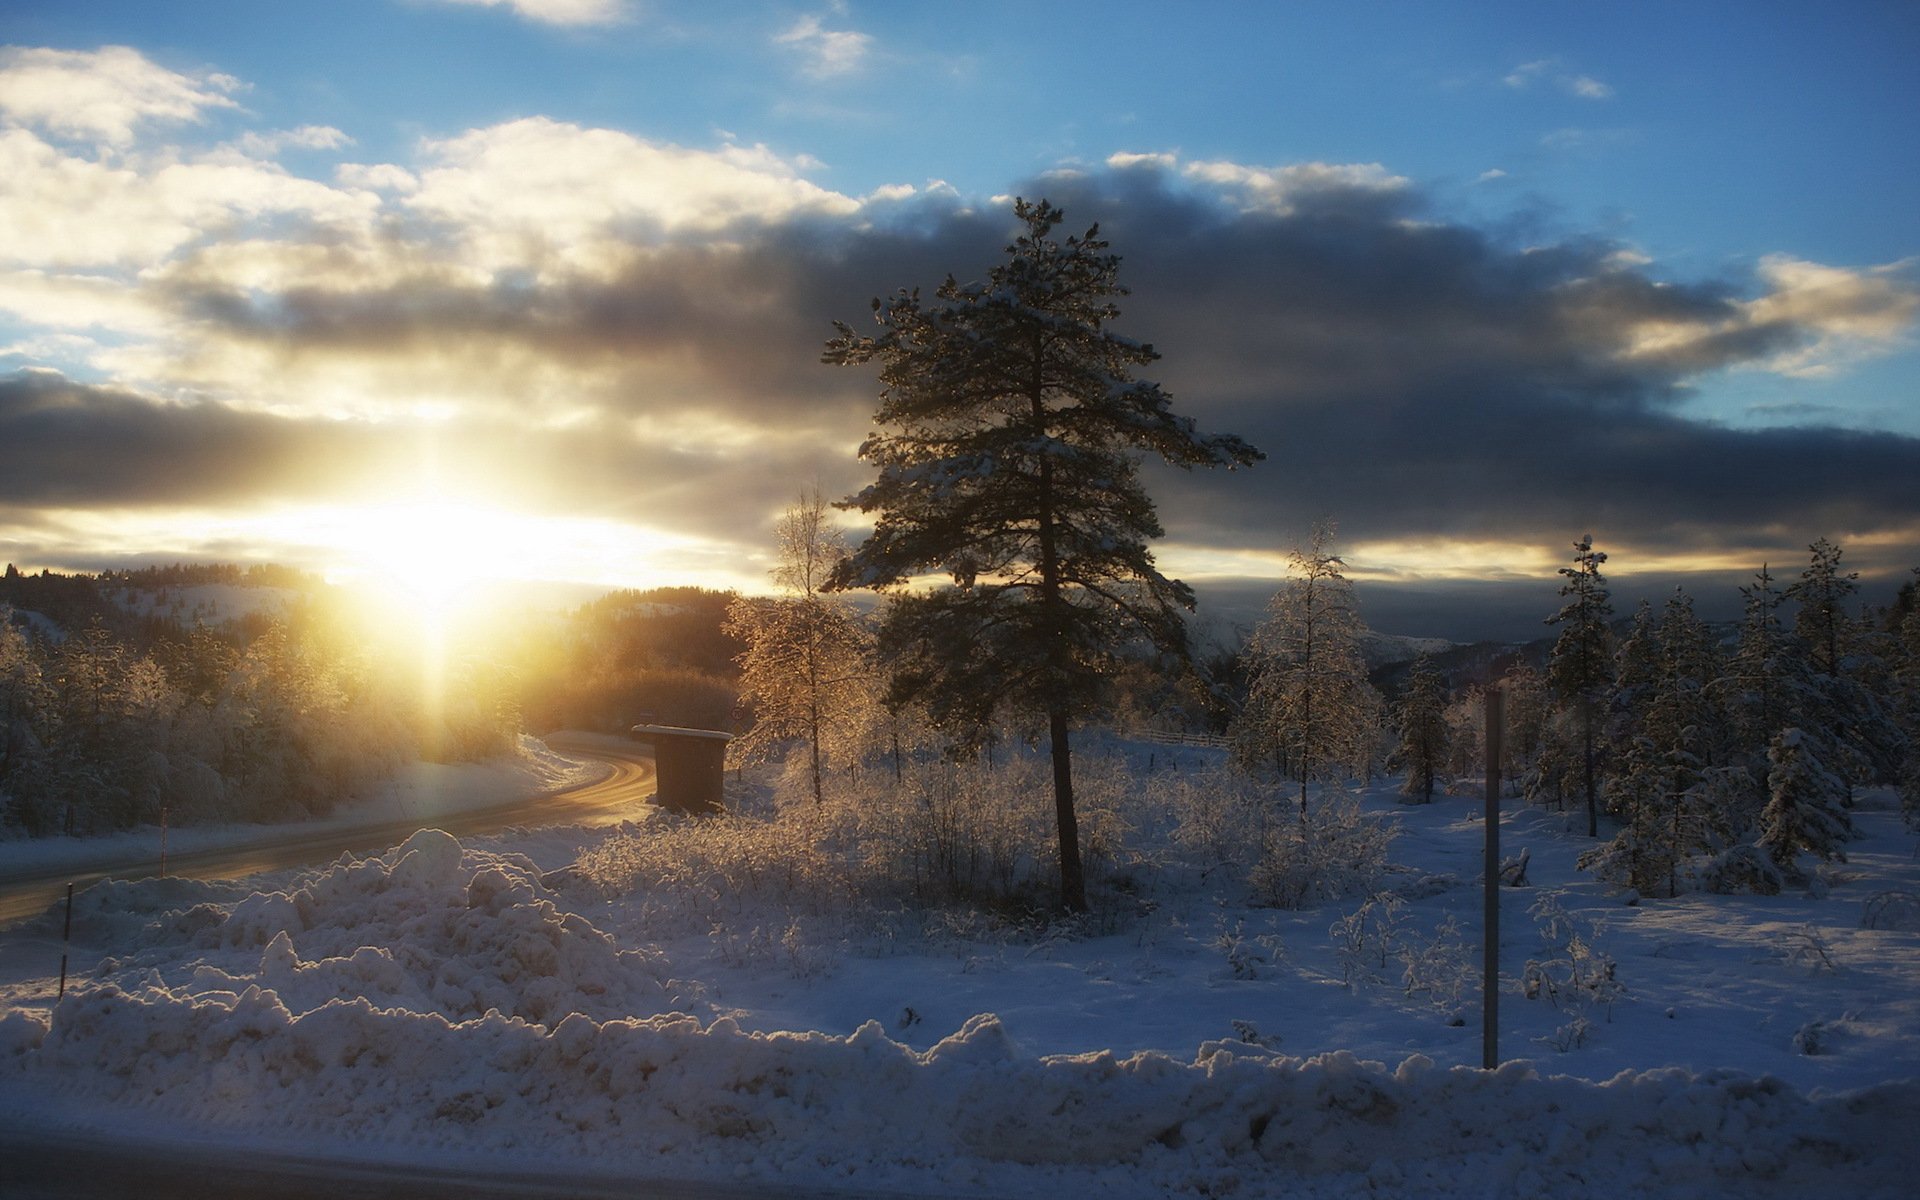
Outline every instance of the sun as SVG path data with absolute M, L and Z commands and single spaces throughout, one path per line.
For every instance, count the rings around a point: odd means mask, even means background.
M 488 530 L 498 528 L 486 511 L 470 504 L 443 499 L 424 499 L 369 505 L 353 511 L 339 547 L 348 572 L 422 620 L 439 624 L 475 602 L 478 585 L 492 576 L 500 547 Z

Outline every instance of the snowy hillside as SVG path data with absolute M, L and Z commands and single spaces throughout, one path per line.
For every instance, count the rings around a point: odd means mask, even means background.
M 163 617 L 187 624 L 217 625 L 258 615 L 273 617 L 283 616 L 301 598 L 298 591 L 283 587 L 248 584 L 211 583 L 189 586 L 150 588 L 120 586 L 107 588 L 104 593 L 113 604 L 135 617 Z
M 635 858 L 663 839 L 725 837 L 724 828 L 655 821 L 600 830 L 562 828 L 466 842 L 426 831 L 381 856 L 245 885 L 158 881 L 89 890 L 74 915 L 82 969 L 66 1001 L 51 1005 L 51 979 L 15 981 L 0 1020 L 0 1108 L 12 1119 L 95 1123 L 395 1160 L 566 1166 L 585 1160 L 603 1172 L 988 1195 L 1380 1196 L 1900 1195 L 1920 1162 L 1910 1131 L 1920 1111 L 1920 867 L 1895 813 L 1869 805 L 1846 865 L 1823 871 L 1814 895 L 1686 897 L 1629 904 L 1572 867 L 1587 842 L 1550 810 L 1506 815 L 1506 853 L 1529 855 L 1528 885 L 1503 894 L 1502 1067 L 1484 1074 L 1479 1064 L 1477 803 L 1460 797 L 1408 808 L 1379 788 L 1363 808 L 1396 831 L 1376 894 L 1295 911 L 1250 907 L 1244 894 L 1175 869 L 1175 858 L 1081 923 L 1036 924 L 876 907 L 811 891 L 798 862 L 763 861 L 752 881 L 723 886 L 699 862 L 629 891 Z M 1207 778 L 1199 750 L 1170 772 L 1162 749 L 1156 773 L 1129 757 L 1140 819 L 1168 789 Z M 51 916 L 8 937 L 12 945 L 55 932 Z

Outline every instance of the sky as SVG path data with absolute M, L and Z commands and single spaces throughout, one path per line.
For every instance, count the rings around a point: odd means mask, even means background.
M 1269 455 L 1249 472 L 1146 471 L 1167 529 L 1159 564 L 1199 589 L 1203 613 L 1234 622 L 1255 613 L 1316 521 L 1330 517 L 1369 622 L 1392 632 L 1461 638 L 1537 636 L 1575 538 L 1607 550 L 1618 604 L 1686 585 L 1709 614 L 1730 612 L 1755 568 L 1797 572 L 1814 538 L 1832 537 L 1881 600 L 1920 558 L 1920 7 L 1901 2 L 1617 4 L 696 3 L 667 0 L 334 0 L 321 4 L 0 0 L 0 555 L 24 569 L 89 570 L 166 561 L 277 561 L 345 577 L 381 572 L 465 585 L 503 578 L 594 588 L 681 583 L 765 589 L 776 516 L 809 487 L 844 497 L 872 477 L 855 455 L 879 399 L 874 371 L 819 363 L 834 320 L 866 321 L 873 296 L 984 276 L 1013 236 L 1012 197 L 1046 197 L 1110 240 L 1131 293 L 1114 328 L 1161 351 L 1152 375 L 1205 430 L 1240 434 Z

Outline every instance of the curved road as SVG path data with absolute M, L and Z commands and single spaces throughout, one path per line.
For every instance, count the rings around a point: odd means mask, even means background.
M 595 782 L 563 791 L 519 798 L 499 805 L 423 819 L 394 820 L 342 829 L 300 831 L 296 826 L 268 841 L 168 856 L 167 874 L 197 879 L 225 879 L 305 865 L 325 865 L 347 851 L 358 854 L 387 849 L 423 827 L 440 828 L 456 836 L 485 834 L 509 827 L 608 821 L 634 812 L 655 789 L 654 759 L 637 747 L 630 750 L 607 737 L 556 735 L 548 739 L 548 746 L 559 753 L 606 763 L 611 774 Z M 160 874 L 159 859 L 135 858 L 72 865 L 0 879 L 0 928 L 41 913 L 62 897 L 69 881 L 79 890 L 103 878 L 138 879 Z

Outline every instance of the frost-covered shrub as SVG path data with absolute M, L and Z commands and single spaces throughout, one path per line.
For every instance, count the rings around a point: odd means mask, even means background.
M 1617 963 L 1597 943 L 1599 926 L 1567 912 L 1556 893 L 1542 893 L 1531 908 L 1544 947 L 1541 956 L 1527 960 L 1522 975 L 1523 992 L 1528 999 L 1544 999 L 1573 1018 L 1555 1034 L 1552 1044 L 1563 1052 L 1584 1044 L 1592 1034 L 1584 1014 L 1597 1005 L 1611 1021 L 1612 1006 L 1627 995 L 1625 986 L 1617 979 Z
M 1784 881 L 1781 871 L 1767 854 L 1753 843 L 1743 843 L 1726 849 L 1709 861 L 1701 872 L 1702 883 L 1708 891 L 1720 894 L 1753 893 L 1764 895 L 1776 895 L 1781 891 Z
M 855 890 L 845 862 L 821 849 L 824 816 L 801 809 L 771 819 L 724 814 L 707 817 L 687 817 L 662 813 L 643 826 L 629 826 L 582 854 L 575 868 L 576 875 L 608 895 L 641 895 L 640 922 L 647 934 L 664 937 L 704 931 L 769 903 L 816 914 L 846 907 Z
M 1920 895 L 1900 890 L 1886 890 L 1869 897 L 1863 904 L 1860 925 L 1861 929 L 1920 932 Z
M 1330 789 L 1309 806 L 1303 817 L 1273 813 L 1264 821 L 1259 833 L 1259 856 L 1247 873 L 1257 903 L 1295 909 L 1375 892 L 1387 867 L 1387 852 L 1395 833 L 1389 823 L 1363 813 L 1356 797 Z
M 1354 911 L 1335 920 L 1329 928 L 1329 935 L 1334 944 L 1336 960 L 1341 967 L 1343 983 L 1350 989 L 1357 984 L 1378 984 L 1384 982 L 1384 972 L 1391 957 L 1397 952 L 1400 942 L 1404 903 L 1400 897 L 1392 893 L 1382 893 L 1369 899 Z
M 1271 814 L 1273 804 L 1269 789 L 1246 773 L 1223 765 L 1160 782 L 1156 798 L 1169 812 L 1173 822 L 1169 837 L 1174 849 L 1199 870 L 1203 878 L 1221 869 L 1242 871 L 1256 859 L 1259 843 L 1254 833 Z

